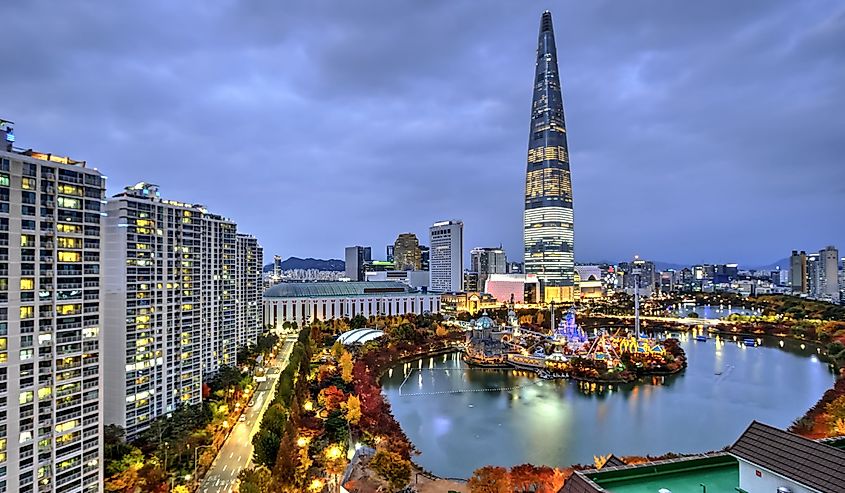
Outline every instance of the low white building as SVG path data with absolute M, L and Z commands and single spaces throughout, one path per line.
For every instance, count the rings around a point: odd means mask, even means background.
M 375 315 L 396 315 L 432 313 L 440 313 L 440 295 L 415 291 L 404 283 L 392 281 L 374 281 L 372 282 L 324 282 L 302 283 L 280 283 L 266 290 L 263 297 L 265 323 L 271 324 L 278 329 L 285 322 L 296 322 L 301 325 L 316 319 L 321 320 L 344 318 L 351 318 L 359 314 L 367 317 Z
M 394 281 L 406 284 L 415 289 L 428 288 L 430 281 L 429 271 L 419 270 L 391 270 L 389 271 L 369 271 L 365 273 L 366 281 L 374 282 L 383 281 Z

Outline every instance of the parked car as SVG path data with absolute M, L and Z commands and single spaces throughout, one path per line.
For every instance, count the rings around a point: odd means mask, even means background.
M 238 419 L 239 422 L 243 422 L 246 421 L 246 416 L 245 414 L 241 414 Z

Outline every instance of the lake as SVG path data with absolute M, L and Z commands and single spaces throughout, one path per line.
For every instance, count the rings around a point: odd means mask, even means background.
M 526 372 L 468 368 L 456 353 L 421 359 L 393 366 L 382 380 L 383 390 L 400 425 L 421 453 L 414 461 L 439 476 L 468 478 L 476 468 L 489 464 L 507 466 L 527 463 L 566 466 L 574 463 L 591 464 L 595 455 L 611 453 L 618 455 L 659 455 L 667 452 L 694 453 L 720 449 L 733 443 L 753 419 L 785 429 L 812 406 L 834 382 L 835 376 L 817 357 L 817 348 L 790 341 L 773 338 L 760 339 L 763 345 L 749 348 L 726 339 L 697 342 L 684 332 L 680 341 L 687 354 L 688 368 L 677 376 L 648 378 L 629 386 L 597 387 L 566 380 L 544 381 Z

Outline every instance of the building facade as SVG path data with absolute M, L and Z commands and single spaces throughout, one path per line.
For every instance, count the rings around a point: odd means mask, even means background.
M 440 312 L 440 299 L 438 295 L 415 291 L 406 284 L 392 281 L 380 282 L 332 282 L 310 283 L 281 283 L 268 289 L 263 295 L 264 309 L 264 319 L 275 328 L 281 330 L 284 322 L 295 322 L 300 326 L 315 320 L 324 320 L 362 316 L 419 314 Z
M 418 239 L 416 235 L 412 233 L 402 233 L 397 238 L 394 244 L 393 255 L 393 262 L 396 270 L 421 270 L 421 252 Z
M 526 178 L 524 220 L 524 251 L 525 273 L 537 275 L 541 283 L 542 301 L 572 301 L 574 297 L 574 224 L 571 177 L 561 88 L 551 13 L 547 11 L 542 14 L 537 53 L 531 114 Z
M 819 251 L 817 274 L 818 273 L 817 291 L 814 295 L 817 299 L 837 303 L 840 301 L 839 270 L 839 253 L 835 246 L 828 246 Z
M 101 227 L 105 179 L 98 171 L 87 167 L 86 163 L 55 155 L 12 149 L 8 125 L 0 129 L 0 168 L 0 408 L 0 492 L 102 492 L 102 377 L 101 342 L 103 327 L 100 311 L 102 231 Z
M 789 284 L 794 294 L 807 293 L 808 291 L 807 262 L 806 251 L 801 251 L 793 250 L 790 259 Z
M 263 249 L 254 236 L 241 233 L 236 235 L 237 247 L 235 275 L 236 279 L 236 311 L 237 321 L 236 346 L 240 347 L 256 343 L 259 334 L 263 331 L 262 310 L 262 287 Z
M 477 290 L 484 291 L 487 278 L 492 274 L 506 274 L 508 270 L 508 264 L 505 252 L 502 247 L 475 247 L 470 252 L 470 271 L 477 274 L 477 288 L 467 290 L 472 291 Z
M 206 212 L 202 217 L 202 241 L 200 298 L 202 319 L 202 343 L 203 377 L 216 373 L 221 366 L 236 365 L 237 348 L 236 283 L 235 267 L 237 246 L 236 239 L 236 225 L 231 220 L 218 215 Z
M 449 220 L 434 223 L 429 229 L 430 249 L 430 258 L 429 263 L 430 281 L 429 286 L 432 291 L 439 292 L 453 292 L 462 290 L 463 278 L 463 222 L 458 220 Z
M 367 264 L 371 259 L 371 247 L 352 246 L 345 249 L 345 276 L 353 281 L 363 281 L 365 274 L 365 268 Z
M 104 319 L 108 329 L 104 335 L 105 359 L 105 421 L 125 428 L 127 438 L 133 438 L 148 427 L 151 421 L 180 407 L 201 402 L 202 382 L 225 365 L 235 365 L 238 347 L 253 343 L 261 330 L 261 278 L 263 251 L 254 237 L 237 233 L 233 221 L 208 212 L 203 206 L 162 199 L 155 185 L 143 182 L 129 187 L 108 201 L 104 255 Z

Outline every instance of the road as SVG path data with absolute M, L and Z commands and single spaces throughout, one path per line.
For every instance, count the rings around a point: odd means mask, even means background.
M 266 381 L 259 384 L 253 397 L 255 404 L 245 410 L 246 420 L 235 423 L 231 433 L 225 442 L 199 487 L 198 492 L 203 493 L 228 493 L 233 491 L 238 475 L 243 468 L 250 465 L 253 453 L 252 438 L 257 431 L 262 417 L 271 400 L 280 374 L 286 365 L 296 339 L 294 335 L 283 339 L 283 347 L 274 365 L 268 369 Z

